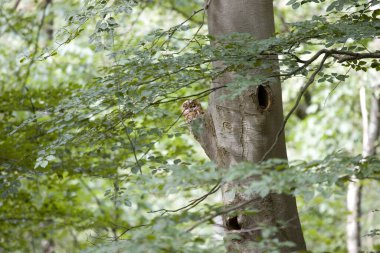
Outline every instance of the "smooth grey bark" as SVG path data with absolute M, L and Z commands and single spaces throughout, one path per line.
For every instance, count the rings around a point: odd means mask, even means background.
M 229 96 L 227 89 L 218 89 L 210 95 L 208 111 L 204 114 L 202 131 L 193 131 L 196 138 L 200 143 L 211 160 L 215 161 L 223 170 L 243 161 L 259 162 L 274 142 L 283 121 L 282 92 L 279 78 L 271 83 L 252 87 L 235 99 L 219 99 L 223 96 Z M 241 239 L 230 242 L 228 246 L 229 251 L 246 253 L 267 252 L 268 250 L 248 247 L 250 243 L 259 241 L 262 226 L 275 226 L 279 229 L 275 237 L 282 241 L 291 241 L 296 245 L 292 248 L 282 248 L 281 252 L 292 252 L 306 249 L 298 214 L 295 197 L 282 194 L 270 194 L 263 198 L 256 196 L 247 196 L 241 193 L 230 191 L 236 185 L 229 185 L 222 188 L 224 202 L 226 207 L 236 206 L 248 200 L 253 199 L 249 204 L 232 216 L 224 215 L 223 220 L 225 229 L 235 232 L 244 231 L 240 233 Z M 213 0 L 208 2 L 207 9 L 209 33 L 215 37 L 238 32 L 251 34 L 258 39 L 265 39 L 274 34 L 273 4 L 271 0 Z M 286 147 L 283 133 L 268 157 L 287 159 Z M 234 73 L 227 73 L 212 81 L 212 88 L 220 87 L 231 82 L 234 77 Z M 224 65 L 220 62 L 213 62 L 215 69 Z M 256 214 L 249 214 L 243 210 L 256 210 Z M 272 72 L 278 73 L 278 66 L 274 64 Z M 264 71 L 256 69 L 251 72 L 263 74 Z M 260 180 L 250 178 L 246 180 Z
M 348 253 L 359 253 L 361 246 L 361 225 L 360 221 L 361 215 L 361 200 L 362 186 L 360 182 L 356 177 L 352 177 L 349 183 L 347 191 L 347 198 L 346 203 L 349 214 L 347 218 L 346 232 L 347 236 L 347 249 Z M 379 135 L 380 100 L 373 93 L 371 97 L 370 113 L 368 113 L 366 106 L 366 94 L 365 87 L 361 87 L 360 92 L 360 100 L 362 117 L 363 137 L 363 148 L 362 155 L 364 159 L 369 156 L 375 155 L 376 151 L 376 141 Z
M 351 177 L 347 190 L 347 198 L 346 203 L 349 214 L 347 217 L 346 231 L 347 235 L 347 253 L 359 253 L 361 246 L 360 234 L 361 228 L 360 224 L 361 208 L 361 197 L 362 187 L 359 180 L 355 177 Z

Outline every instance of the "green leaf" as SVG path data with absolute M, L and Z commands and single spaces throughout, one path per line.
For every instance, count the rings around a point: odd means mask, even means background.
M 40 162 L 39 165 L 40 167 L 45 168 L 48 164 L 48 160 L 44 160 Z
M 55 159 L 55 157 L 56 156 L 50 155 L 45 158 L 47 161 L 51 161 Z
M 301 4 L 299 3 L 296 3 L 292 4 L 292 6 L 293 9 L 298 9 L 299 8 Z

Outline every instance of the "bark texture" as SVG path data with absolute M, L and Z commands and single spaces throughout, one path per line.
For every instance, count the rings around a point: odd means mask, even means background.
M 210 95 L 208 110 L 200 121 L 193 122 L 197 124 L 202 123 L 201 127 L 193 127 L 193 133 L 204 149 L 207 155 L 221 167 L 227 169 L 231 166 L 243 161 L 259 162 L 274 142 L 283 121 L 282 94 L 280 80 L 252 87 L 235 99 L 220 99 L 221 96 L 229 97 L 227 89 L 218 89 Z M 228 245 L 229 251 L 249 253 L 269 251 L 248 246 L 253 242 L 257 242 L 261 236 L 261 227 L 266 226 L 276 226 L 279 232 L 274 236 L 281 241 L 292 241 L 296 246 L 292 248 L 283 248 L 281 252 L 292 252 L 306 249 L 294 196 L 275 194 L 270 194 L 264 198 L 256 196 L 247 196 L 239 192 L 234 185 L 227 185 L 222 188 L 224 204 L 228 207 L 236 206 L 252 198 L 252 202 L 232 216 L 226 215 L 223 219 L 226 230 L 231 230 L 240 234 L 241 239 L 234 241 Z M 252 34 L 256 39 L 264 39 L 270 37 L 274 32 L 273 6 L 271 0 L 211 0 L 207 7 L 209 33 L 214 36 L 218 36 L 236 32 Z M 284 134 L 282 134 L 276 146 L 267 158 L 287 158 Z M 222 86 L 231 82 L 234 77 L 234 73 L 226 73 L 213 81 L 212 88 Z M 255 214 L 248 214 L 243 210 L 255 210 Z M 215 62 L 214 67 L 221 67 L 223 63 Z M 274 64 L 272 72 L 278 72 L 278 67 Z M 254 69 L 251 73 L 262 73 L 262 70 Z

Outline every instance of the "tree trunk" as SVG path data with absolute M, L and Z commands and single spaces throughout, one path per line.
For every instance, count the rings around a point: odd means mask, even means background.
M 347 193 L 347 209 L 350 213 L 347 217 L 347 224 L 346 228 L 347 238 L 347 247 L 348 253 L 359 253 L 361 246 L 361 226 L 360 222 L 361 212 L 361 199 L 362 187 L 360 182 L 354 175 L 349 183 Z M 365 87 L 361 87 L 360 92 L 360 101 L 362 117 L 363 137 L 363 148 L 362 155 L 364 159 L 369 156 L 375 155 L 376 151 L 375 143 L 379 135 L 379 106 L 380 100 L 372 93 L 371 101 L 370 116 L 368 113 L 366 106 L 366 92 Z
M 349 183 L 347 191 L 347 209 L 349 212 L 347 219 L 346 231 L 347 235 L 347 253 L 359 253 L 361 245 L 360 234 L 360 228 L 361 204 L 361 195 L 362 187 L 359 180 L 355 177 L 352 177 Z
M 283 121 L 282 94 L 280 80 L 252 87 L 235 99 L 220 99 L 221 96 L 228 96 L 228 91 L 224 89 L 218 89 L 210 96 L 208 109 L 203 118 L 203 132 L 194 134 L 204 149 L 207 155 L 222 168 L 227 168 L 243 161 L 259 162 L 274 142 Z M 268 249 L 252 246 L 262 238 L 262 227 L 275 226 L 278 230 L 273 239 L 281 241 L 289 241 L 294 243 L 294 247 L 282 247 L 280 252 L 290 252 L 296 250 L 306 250 L 296 204 L 294 196 L 280 194 L 270 194 L 264 198 L 257 196 L 247 196 L 241 193 L 230 191 L 234 186 L 223 186 L 222 190 L 225 207 L 233 207 L 252 199 L 251 203 L 240 209 L 233 215 L 224 215 L 223 220 L 225 229 L 230 232 L 238 233 L 241 238 L 227 243 L 229 251 L 246 253 L 269 252 Z M 208 2 L 207 9 L 209 33 L 214 36 L 237 32 L 252 34 L 256 39 L 265 39 L 274 34 L 273 4 L 271 0 L 214 0 Z M 287 158 L 284 134 L 282 134 L 277 144 L 267 158 Z M 213 81 L 213 88 L 229 84 L 233 79 L 233 73 L 227 73 Z M 219 67 L 224 64 L 216 61 L 213 67 Z M 273 72 L 278 72 L 278 66 L 273 65 Z M 248 210 L 255 210 L 255 214 L 244 212 Z M 251 73 L 261 73 L 257 69 Z

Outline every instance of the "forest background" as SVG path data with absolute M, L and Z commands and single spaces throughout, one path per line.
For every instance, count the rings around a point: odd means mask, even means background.
M 346 252 L 347 187 L 353 176 L 360 179 L 362 201 L 360 222 L 362 226 L 360 237 L 363 251 L 380 251 L 380 221 L 378 201 L 380 162 L 376 156 L 363 157 L 363 129 L 374 99 L 380 101 L 378 72 L 380 16 L 378 1 L 274 1 L 276 36 L 262 44 L 263 48 L 275 47 L 279 56 L 281 69 L 285 74 L 298 67 L 297 59 L 308 59 L 323 49 L 347 51 L 369 56 L 347 60 L 338 57 L 329 61 L 304 93 L 299 105 L 286 124 L 285 132 L 290 167 L 284 166 L 284 161 L 272 160 L 259 166 L 243 163 L 227 173 L 219 170 L 210 162 L 192 135 L 182 113 L 182 102 L 195 97 L 207 109 L 207 97 L 212 91 L 208 86 L 217 73 L 209 65 L 215 53 L 208 45 L 213 39 L 208 36 L 203 1 L 167 0 L 119 1 L 1 0 L 0 8 L 0 252 L 226 252 L 219 215 L 224 211 L 216 185 L 221 182 L 235 181 L 250 175 L 260 175 L 262 179 L 247 185 L 248 190 L 264 196 L 271 191 L 295 194 L 297 198 L 301 222 L 308 249 L 313 252 Z M 318 67 L 318 62 L 311 62 L 310 66 L 283 79 L 284 114 L 290 111 L 299 97 L 299 91 Z M 253 39 L 245 35 L 233 35 L 224 39 L 231 42 L 218 57 L 223 60 L 229 59 L 231 66 L 239 66 L 240 61 L 231 62 L 229 53 L 239 50 L 242 55 L 256 51 L 243 46 Z M 254 83 L 263 80 L 242 76 L 228 88 L 238 94 Z M 258 246 L 275 252 L 279 244 L 272 240 L 269 232 Z

